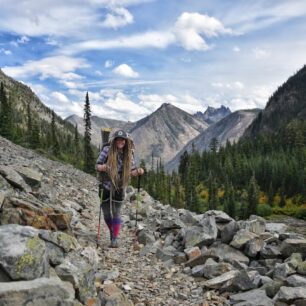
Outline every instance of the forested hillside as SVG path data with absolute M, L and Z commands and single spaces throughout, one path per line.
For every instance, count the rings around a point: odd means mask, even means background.
M 306 78 L 306 67 L 304 66 L 297 74 L 292 77 L 273 94 L 266 107 L 253 122 L 242 139 L 233 144 L 228 141 L 225 147 L 220 147 L 218 139 L 212 139 L 208 150 L 202 153 L 197 152 L 195 145 L 192 150 L 181 155 L 178 171 L 166 176 L 162 162 L 157 165 L 151 166 L 146 183 L 147 189 L 156 197 L 177 207 L 186 207 L 194 211 L 201 212 L 211 209 L 222 209 L 227 212 L 233 217 L 244 218 L 254 213 L 265 216 L 275 213 L 281 213 L 306 219 Z

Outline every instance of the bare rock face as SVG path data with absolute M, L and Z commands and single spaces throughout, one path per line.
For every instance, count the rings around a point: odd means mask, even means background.
M 237 141 L 243 134 L 246 129 L 251 123 L 259 112 L 259 110 L 241 110 L 230 114 L 221 120 L 211 125 L 197 136 L 191 140 L 179 151 L 175 157 L 170 160 L 165 166 L 166 170 L 171 171 L 178 168 L 179 164 L 180 158 L 185 151 L 190 152 L 194 146 L 195 150 L 201 153 L 202 152 L 209 149 L 212 138 L 216 138 L 221 146 L 225 145 L 227 141 L 231 142 Z

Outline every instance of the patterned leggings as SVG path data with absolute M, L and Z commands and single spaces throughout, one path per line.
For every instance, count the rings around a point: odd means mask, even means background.
M 110 190 L 104 189 L 103 190 L 103 194 L 101 206 L 102 206 L 103 213 L 105 222 L 109 228 L 110 234 L 111 239 L 117 238 L 119 235 L 121 224 L 121 219 L 120 215 L 122 204 L 122 202 L 124 198 L 124 191 L 122 190 L 118 190 L 113 192 L 112 199 L 112 204 L 110 204 Z

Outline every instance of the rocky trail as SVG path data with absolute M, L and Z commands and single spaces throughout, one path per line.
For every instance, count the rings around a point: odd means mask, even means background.
M 68 165 L 49 160 L 0 137 L 0 203 L 1 211 L 0 240 L 0 306 L 42 306 L 57 306 L 104 305 L 111 306 L 199 305 L 203 306 L 232 305 L 246 306 L 275 305 L 281 306 L 292 305 L 300 306 L 306 304 L 306 241 L 303 235 L 290 231 L 285 223 L 271 223 L 256 215 L 245 221 L 236 221 L 221 211 L 211 211 L 198 215 L 183 209 L 178 210 L 154 200 L 145 190 L 141 190 L 138 206 L 135 191 L 129 186 L 123 212 L 123 226 L 120 236 L 120 247 L 116 249 L 109 248 L 109 235 L 102 221 L 100 245 L 96 248 L 96 240 L 99 211 L 99 202 L 96 179 Z M 135 230 L 136 206 L 138 218 L 137 236 Z

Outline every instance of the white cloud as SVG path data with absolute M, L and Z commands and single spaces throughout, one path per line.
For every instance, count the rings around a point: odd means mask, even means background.
M 27 36 L 24 36 L 20 37 L 17 41 L 17 43 L 22 44 L 28 43 L 30 40 Z
M 176 36 L 177 40 L 185 49 L 190 50 L 207 50 L 211 48 L 206 42 L 204 38 L 207 38 L 219 36 L 221 34 L 230 34 L 233 32 L 231 30 L 224 27 L 220 21 L 213 17 L 207 15 L 203 15 L 198 13 L 191 13 L 185 12 L 180 15 L 175 24 L 174 28 L 174 32 Z
M 239 47 L 237 46 L 236 45 L 233 49 L 233 51 L 239 53 L 241 51 Z
M 1 48 L 0 51 L 0 53 L 7 55 L 11 55 L 13 53 L 11 51 L 7 49 Z
M 306 2 L 303 0 L 290 1 L 284 0 L 280 0 L 272 2 L 262 1 L 254 1 L 246 3 L 245 4 L 242 0 L 241 4 L 234 6 L 224 14 L 224 20 L 233 27 L 237 28 L 237 30 L 243 33 L 269 27 L 274 24 L 279 23 L 295 18 L 301 17 L 305 17 L 306 13 Z
M 197 111 L 202 111 L 204 110 L 203 101 L 200 100 L 188 94 L 181 95 L 177 96 L 171 94 L 163 95 L 154 94 L 152 95 L 143 95 L 145 94 L 137 96 L 139 97 L 140 102 L 139 104 L 145 107 L 149 112 L 150 113 L 154 111 L 164 103 L 170 103 L 181 109 L 186 111 L 187 112 L 192 114 L 196 112 Z
M 52 77 L 57 79 L 70 81 L 72 80 L 81 79 L 82 77 L 74 72 L 75 70 L 80 68 L 89 67 L 85 60 L 81 58 L 75 58 L 64 56 L 54 56 L 45 58 L 35 61 L 27 61 L 24 65 L 20 66 L 9 67 L 7 66 L 3 68 L 3 71 L 12 77 L 17 78 L 28 78 L 32 76 L 39 75 L 40 79 L 44 79 Z
M 103 74 L 100 70 L 96 70 L 95 72 L 95 76 L 96 75 L 100 77 L 104 75 Z
M 253 53 L 256 59 L 265 59 L 270 57 L 270 52 L 264 49 L 259 48 L 255 48 L 253 51 Z
M 231 90 L 240 90 L 245 88 L 243 87 L 245 87 L 243 83 L 239 81 L 234 81 L 236 82 L 229 83 L 215 82 L 211 83 L 211 86 L 217 88 L 223 88 Z
M 110 68 L 114 65 L 114 61 L 110 60 L 106 60 L 108 61 L 105 61 L 104 67 L 106 68 Z
M 65 104 L 69 103 L 69 99 L 62 93 L 57 91 L 55 93 L 54 91 L 51 95 L 51 97 L 55 98 L 56 99 L 62 103 L 66 103 Z
M 135 49 L 142 48 L 156 48 L 161 49 L 167 47 L 175 42 L 175 36 L 170 32 L 153 32 L 149 32 L 128 36 L 124 36 L 111 40 L 87 40 L 79 43 L 73 44 L 60 51 L 66 54 L 73 54 L 88 50 L 103 50 L 121 48 Z
M 102 23 L 103 28 L 104 27 L 116 29 L 127 25 L 133 23 L 134 19 L 133 17 L 128 10 L 122 7 L 118 8 L 116 8 L 112 9 L 111 13 L 108 13 L 105 19 Z
M 128 120 L 133 121 L 139 120 L 148 114 L 148 110 L 144 107 L 134 102 L 127 96 L 123 92 L 118 91 L 118 92 L 112 94 L 108 91 L 108 97 L 97 103 L 92 105 L 92 110 L 94 114 L 103 117 L 109 117 L 114 119 L 128 121 Z
M 125 64 L 122 64 L 118 66 L 112 71 L 115 73 L 121 76 L 122 76 L 130 78 L 136 78 L 140 75 L 132 69 L 129 65 Z

